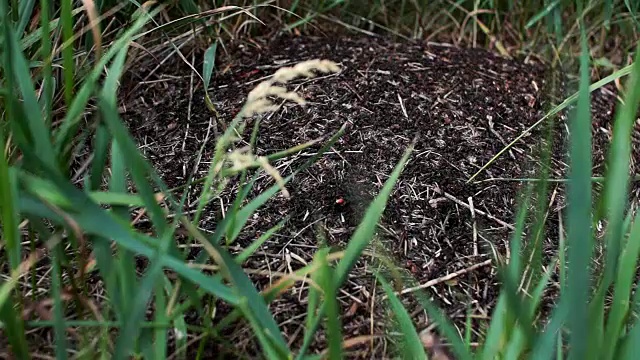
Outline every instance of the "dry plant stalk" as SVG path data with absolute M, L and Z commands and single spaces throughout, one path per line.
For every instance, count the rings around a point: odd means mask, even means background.
M 274 103 L 272 98 L 292 101 L 300 105 L 305 105 L 304 99 L 294 91 L 289 91 L 284 85 L 297 78 L 304 77 L 309 79 L 315 77 L 314 71 L 325 73 L 336 73 L 340 71 L 338 64 L 332 61 L 315 59 L 299 63 L 292 67 L 285 67 L 280 69 L 270 78 L 258 84 L 249 94 L 246 102 L 238 116 L 241 118 L 248 118 L 252 116 L 269 112 L 276 111 L 280 106 Z M 270 165 L 266 157 L 262 156 L 256 156 L 250 152 L 250 149 L 237 149 L 230 153 L 227 158 L 232 162 L 232 170 L 236 171 L 240 171 L 256 165 L 264 169 L 279 185 L 284 196 L 289 198 L 289 194 L 285 187 L 284 180 L 278 171 L 274 167 Z

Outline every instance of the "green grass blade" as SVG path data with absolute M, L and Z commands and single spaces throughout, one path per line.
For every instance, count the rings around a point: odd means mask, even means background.
M 11 347 L 14 354 L 20 359 L 31 359 L 27 346 L 27 341 L 25 335 L 24 323 L 19 312 L 19 307 L 15 306 L 14 302 L 9 301 L 11 298 L 11 293 L 15 287 L 21 274 L 15 269 L 7 282 L 2 283 L 0 287 L 0 323 L 5 330 L 5 335 Z
M 623 330 L 624 322 L 627 318 L 629 314 L 629 300 L 633 286 L 633 282 L 635 277 L 635 271 L 640 253 L 640 216 L 636 216 L 632 230 L 629 236 L 627 246 L 621 256 L 619 269 L 616 280 L 614 284 L 614 297 L 610 309 L 605 330 L 609 341 L 603 343 L 603 359 L 614 359 L 616 350 L 619 344 L 617 340 L 620 336 Z
M 400 327 L 403 338 L 401 349 L 403 354 L 403 358 L 408 359 L 426 359 L 427 357 L 423 344 L 414 326 L 410 316 L 400 300 L 395 294 L 392 288 L 382 275 L 375 273 L 376 278 L 381 284 L 386 294 L 391 307 L 391 309 Z
M 638 48 L 630 77 L 627 86 L 627 92 L 624 104 L 618 108 L 613 129 L 613 139 L 607 161 L 608 168 L 605 178 L 604 192 L 607 214 L 607 231 L 606 235 L 607 251 L 607 258 L 604 277 L 604 287 L 608 287 L 616 273 L 623 232 L 624 213 L 628 203 L 629 175 L 631 148 L 631 140 L 638 107 L 640 100 L 640 58 L 640 48 Z
M 65 194 L 75 201 L 77 213 L 73 213 L 73 218 L 77 223 L 87 234 L 99 236 L 106 239 L 112 239 L 119 245 L 128 250 L 149 258 L 155 254 L 155 249 L 149 244 L 156 244 L 157 240 L 141 234 L 132 234 L 127 224 L 123 222 L 95 204 L 79 190 L 70 185 L 64 183 Z M 168 254 L 162 257 L 163 264 L 172 269 L 207 292 L 233 304 L 238 303 L 238 298 L 228 287 L 224 285 L 219 277 L 206 275 L 192 268 L 182 260 Z M 65 220 L 31 195 L 23 192 L 19 198 L 20 210 L 26 214 L 30 214 L 34 216 L 47 218 L 57 224 L 65 224 Z
M 145 207 L 158 234 L 164 234 L 167 229 L 164 213 L 161 207 L 156 200 L 155 193 L 149 182 L 149 178 L 147 174 L 153 172 L 148 164 L 142 158 L 134 141 L 128 133 L 124 125 L 117 115 L 117 101 L 116 97 L 118 81 L 123 69 L 128 47 L 124 46 L 116 56 L 107 76 L 100 98 L 100 108 L 105 122 L 110 130 L 112 135 L 117 141 L 122 151 L 129 155 L 124 157 L 136 186 L 141 197 L 145 203 Z
M 74 45 L 72 41 L 73 35 L 72 0 L 61 0 L 61 8 L 60 15 L 63 39 L 65 45 L 62 50 L 63 64 L 64 94 L 65 104 L 69 107 L 73 101 L 74 87 L 74 70 L 75 70 L 73 54 L 74 49 Z
M 307 328 L 311 328 L 313 324 L 320 302 L 321 292 L 317 285 L 309 284 L 309 290 L 307 304 L 307 308 L 306 319 L 305 323 Z M 314 259 L 313 263 L 321 263 L 322 261 L 326 261 L 326 257 L 329 252 L 329 248 L 323 247 L 317 251 L 314 255 Z M 311 280 L 316 284 L 320 283 L 321 279 L 322 273 L 318 271 L 311 273 Z
M 407 150 L 392 172 L 378 195 L 369 206 L 362 220 L 356 229 L 349 242 L 344 252 L 344 256 L 338 265 L 335 272 L 336 280 L 335 278 L 336 286 L 341 286 L 347 275 L 363 251 L 372 239 L 375 233 L 378 222 L 381 217 L 389 197 L 413 149 L 413 143 Z M 302 359 L 305 355 L 305 353 L 312 340 L 320 320 L 327 308 L 323 305 L 319 310 L 318 315 L 314 320 L 311 327 L 306 329 L 306 331 L 301 348 L 296 359 Z
M 530 325 L 526 324 L 527 330 L 523 331 L 522 324 L 518 324 L 515 335 L 508 345 L 505 354 L 505 359 L 518 359 L 522 357 L 524 352 L 527 348 L 528 344 L 534 341 L 534 339 L 527 339 L 527 331 L 530 331 Z M 542 301 L 543 294 L 548 285 L 553 274 L 552 270 L 557 262 L 556 260 L 552 261 L 548 271 L 545 272 L 543 276 L 535 287 L 530 295 L 529 307 L 527 310 L 529 319 L 533 319 L 535 316 L 537 308 Z
M 430 319 L 430 323 L 434 323 L 438 325 L 439 331 L 448 341 L 457 359 L 464 360 L 469 360 L 473 359 L 473 355 L 469 351 L 463 340 L 454 326 L 440 309 L 435 305 L 432 302 L 426 294 L 422 290 L 414 293 L 419 303 L 426 311 Z
M 5 41 L 6 45 L 5 54 L 6 59 L 5 66 L 5 71 L 11 74 L 16 85 L 19 89 L 22 96 L 22 102 L 25 104 L 38 104 L 34 86 L 30 75 L 28 63 L 21 51 L 12 29 L 5 23 Z M 55 154 L 51 142 L 49 130 L 42 118 L 40 107 L 27 105 L 20 108 L 23 113 L 32 138 L 34 142 L 33 146 L 36 150 L 36 154 L 48 164 L 55 164 Z M 12 121 L 17 121 L 17 118 L 13 118 Z M 7 85 L 11 85 L 8 81 Z
M 56 244 L 52 251 L 53 255 L 51 260 L 52 264 L 51 290 L 52 294 L 53 302 L 54 330 L 55 334 L 55 352 L 57 360 L 68 359 L 67 352 L 68 346 L 63 305 L 61 298 L 61 292 L 63 285 L 61 280 L 62 276 L 60 265 L 60 262 L 63 257 L 59 234 L 54 234 Z
M 215 67 L 216 52 L 218 43 L 214 42 L 211 46 L 207 48 L 204 55 L 203 68 L 203 72 L 202 76 L 204 81 L 205 91 L 209 88 L 211 76 Z
M 591 151 L 591 126 L 589 85 L 589 64 L 587 43 L 583 28 L 581 35 L 582 43 L 582 54 L 580 58 L 580 86 L 577 109 L 569 124 L 570 140 L 570 182 L 568 186 L 568 234 L 567 238 L 569 246 L 568 255 L 569 259 L 568 286 L 572 289 L 568 294 L 572 306 L 569 320 L 570 338 L 570 360 L 587 359 L 587 348 L 589 344 L 589 314 L 587 301 L 589 297 L 590 279 L 590 262 L 593 249 L 592 240 L 592 232 L 590 227 L 592 203 L 591 198 L 591 183 L 590 179 L 592 166 Z
M 514 284 L 508 289 L 503 289 L 500 294 L 497 304 L 493 313 L 485 341 L 482 348 L 481 359 L 495 359 L 503 349 L 503 345 L 507 341 L 509 333 L 508 329 L 512 326 L 513 319 L 508 315 L 511 298 L 507 291 L 513 291 Z M 510 279 L 515 279 L 519 278 L 522 270 L 522 260 L 520 254 L 522 246 L 522 236 L 529 208 L 530 194 L 531 189 L 529 187 L 522 199 L 522 203 L 519 207 L 518 213 L 516 217 L 516 225 L 510 241 L 510 248 L 511 258 L 506 269 L 500 272 L 505 275 Z M 499 259 L 495 259 L 497 264 Z
M 9 267 L 12 271 L 18 268 L 21 262 L 21 251 L 19 221 L 19 217 L 17 209 L 17 184 L 14 172 L 10 171 L 8 161 L 5 154 L 5 137 L 3 128 L 0 124 L 0 162 L 0 221 L 2 232 L 2 238 L 7 256 L 9 261 Z
M 344 256 L 338 264 L 336 270 L 336 281 L 339 286 L 345 281 L 348 274 L 355 264 L 357 260 L 373 238 L 377 228 L 377 225 L 385 209 L 387 202 L 396 183 L 414 148 L 413 142 L 406 151 L 392 172 L 378 195 L 369 206 L 362 220 L 351 237 L 347 246 L 344 252 Z
M 640 319 L 636 318 L 630 325 L 624 338 L 619 346 L 616 350 L 616 357 L 623 359 L 631 359 L 635 358 L 640 350 Z M 632 310 L 636 315 L 640 306 L 640 291 L 635 291 L 633 302 L 633 308 Z
M 320 275 L 318 279 L 319 284 L 324 291 L 324 301 L 327 311 L 327 331 L 329 354 L 329 359 L 341 359 L 344 357 L 342 349 L 342 340 L 343 340 L 340 321 L 339 306 L 337 298 L 337 293 L 338 287 L 334 280 L 334 271 L 329 265 L 326 257 L 327 253 L 324 251 L 318 259 L 319 263 L 319 267 L 318 271 Z
M 604 0 L 604 25 L 605 29 L 609 30 L 610 28 L 610 24 L 612 16 L 614 4 L 613 5 L 613 0 Z
M 51 116 L 54 99 L 54 89 L 55 79 L 52 74 L 52 60 L 50 55 L 52 52 L 52 43 L 49 35 L 42 38 L 41 44 L 42 54 L 48 54 L 44 57 L 43 76 L 43 80 L 42 105 L 45 123 L 48 128 L 51 124 Z M 49 18 L 50 9 L 48 0 L 41 0 L 40 5 L 41 21 L 42 31 L 48 34 L 50 29 Z
M 512 141 L 503 148 L 475 173 L 467 181 L 468 183 L 473 181 L 478 175 L 484 171 L 509 149 L 523 138 L 529 134 L 544 121 L 564 110 L 578 100 L 580 92 L 578 91 L 565 99 L 563 102 L 546 113 L 541 119 L 537 121 L 519 135 Z M 631 73 L 633 65 L 633 63 L 590 85 L 588 91 L 592 92 L 610 83 Z
M 55 142 L 58 155 L 62 150 L 68 147 L 77 128 L 88 103 L 97 86 L 97 83 L 103 73 L 104 69 L 117 53 L 118 54 L 129 43 L 134 35 L 147 23 L 148 19 L 159 11 L 159 8 L 147 15 L 138 17 L 127 30 L 122 33 L 109 49 L 103 55 L 95 65 L 93 70 L 87 74 L 83 83 L 69 106 L 62 123 L 55 133 Z
M 20 37 L 22 37 L 26 27 L 28 23 L 31 18 L 33 10 L 36 0 L 24 0 L 20 2 L 19 16 L 19 20 L 18 24 L 16 28 L 16 34 Z
M 276 225 L 269 229 L 247 247 L 239 254 L 235 258 L 236 263 L 241 264 L 251 256 L 252 254 L 278 231 L 282 228 L 287 219 L 283 219 Z
M 150 259 L 151 264 L 145 276 L 139 285 L 137 293 L 135 294 L 122 328 L 115 346 L 114 354 L 114 358 L 119 359 L 123 359 L 129 356 L 135 342 L 138 337 L 140 330 L 140 326 L 148 309 L 149 300 L 154 289 L 161 280 L 163 273 L 163 268 L 162 257 L 167 255 L 169 245 L 173 240 L 170 232 L 162 239 L 160 239 L 160 246 L 155 256 Z M 156 311 L 162 312 L 166 309 L 156 307 Z
M 197 234 L 199 241 L 206 247 L 210 246 L 209 253 L 216 256 L 215 261 L 220 267 L 225 276 L 234 286 L 235 291 L 244 299 L 249 300 L 246 305 L 246 311 L 250 311 L 252 314 L 245 314 L 256 322 L 251 323 L 255 331 L 262 333 L 271 340 L 271 345 L 275 346 L 275 350 L 282 353 L 288 353 L 288 347 L 276 323 L 268 309 L 263 297 L 259 293 L 242 269 L 234 260 L 228 252 L 215 241 L 210 241 L 200 235 L 194 225 L 188 222 L 182 222 L 191 234 Z
M 562 330 L 564 323 L 570 315 L 572 308 L 571 300 L 569 296 L 562 296 L 558 304 L 552 313 L 550 321 L 542 334 L 536 339 L 534 344 L 530 353 L 532 360 L 546 360 L 552 358 L 553 352 L 557 349 L 555 345 L 556 340 Z
M 628 199 L 629 175 L 629 160 L 631 149 L 631 134 L 635 120 L 638 103 L 640 99 L 639 83 L 640 73 L 638 61 L 638 51 L 629 82 L 629 92 L 625 95 L 625 104 L 618 108 L 613 131 L 614 136 L 608 156 L 607 168 L 603 201 L 605 208 L 607 220 L 607 231 L 605 235 L 606 247 L 606 254 L 604 272 L 596 293 L 590 305 L 591 317 L 591 323 L 589 327 L 593 339 L 590 343 L 592 349 L 600 349 L 604 333 L 604 312 L 607 293 L 618 272 L 624 270 L 617 268 L 620 260 L 621 244 L 624 235 L 625 217 L 624 212 L 627 207 Z
M 536 24 L 542 19 L 549 15 L 556 7 L 561 1 L 560 0 L 556 0 L 551 2 L 539 12 L 530 19 L 525 26 L 525 30 L 529 29 Z

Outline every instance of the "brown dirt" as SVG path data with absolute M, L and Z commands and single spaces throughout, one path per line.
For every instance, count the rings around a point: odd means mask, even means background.
M 219 57 L 210 92 L 223 121 L 230 121 L 256 83 L 280 67 L 319 57 L 341 63 L 341 73 L 296 83 L 294 87 L 310 102 L 305 108 L 290 103 L 261 120 L 257 154 L 268 154 L 335 133 L 346 122 L 348 130 L 328 154 L 289 184 L 290 200 L 279 196 L 261 208 L 251 220 L 233 249 L 245 247 L 260 234 L 288 215 L 287 224 L 244 265 L 248 268 L 289 273 L 312 259 L 322 235 L 336 250 L 344 247 L 370 201 L 375 196 L 410 142 L 419 134 L 416 147 L 390 199 L 378 234 L 385 250 L 420 284 L 432 283 L 427 292 L 459 327 L 463 325 L 469 307 L 474 318 L 474 339 L 481 335 L 495 301 L 498 288 L 494 265 L 486 265 L 493 249 L 504 255 L 517 198 L 520 182 L 488 181 L 466 184 L 467 179 L 507 144 L 547 111 L 550 103 L 546 67 L 503 58 L 479 49 L 458 49 L 438 44 L 399 43 L 384 39 L 342 36 L 338 37 L 280 37 L 270 41 L 237 42 L 228 48 L 229 53 Z M 157 62 L 147 63 L 129 74 L 124 86 L 122 113 L 147 157 L 151 160 L 170 187 L 182 185 L 197 164 L 197 178 L 206 173 L 216 134 L 222 131 L 204 104 L 202 85 L 180 58 L 175 57 L 154 72 Z M 374 288 L 371 257 L 363 257 L 339 293 L 345 337 L 388 333 L 379 289 Z M 541 132 L 537 130 L 523 139 L 481 175 L 479 179 L 527 177 L 535 170 Z M 301 342 L 307 292 L 299 285 L 270 306 L 294 350 Z M 593 95 L 596 171 L 601 171 L 603 149 L 608 140 L 615 93 L 608 88 Z M 242 324 L 227 335 L 240 355 L 248 357 L 256 356 L 256 344 Z M 354 357 L 384 357 L 393 351 L 387 339 L 378 339 L 354 349 Z M 220 205 L 229 206 L 234 187 L 212 205 L 200 227 L 212 231 L 220 214 Z M 274 164 L 285 176 L 302 163 L 315 151 L 311 148 Z M 415 318 L 418 330 L 427 326 L 424 312 L 405 294 L 406 303 Z M 552 205 L 548 247 L 555 241 L 553 224 L 562 205 L 561 191 Z M 556 145 L 552 176 L 561 177 L 565 167 L 560 145 Z M 273 183 L 265 174 L 256 184 L 254 195 Z M 267 276 L 251 275 L 259 289 L 271 282 Z M 202 162 L 195 157 L 209 133 Z M 324 349 L 322 331 L 312 349 Z M 469 208 L 471 200 L 477 211 L 473 217 Z M 345 206 L 335 205 L 338 198 L 345 199 Z M 211 343 L 211 355 L 219 350 Z M 201 59 L 201 52 L 196 51 L 194 59 Z M 461 275 L 442 278 L 460 271 Z M 559 135 L 567 132 L 561 125 Z

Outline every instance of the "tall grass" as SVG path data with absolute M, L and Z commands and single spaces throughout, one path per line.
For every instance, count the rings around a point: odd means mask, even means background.
M 169 189 L 140 151 L 118 114 L 117 93 L 131 44 L 142 33 L 178 31 L 180 26 L 202 24 L 198 11 L 210 10 L 194 1 L 180 1 L 177 8 L 135 6 L 136 2 L 127 3 L 119 14 L 128 23 L 107 40 L 95 21 L 84 30 L 77 26 L 78 17 L 97 18 L 89 6 L 80 9 L 77 2 L 62 0 L 59 9 L 47 0 L 18 2 L 0 0 L 1 50 L 0 186 L 1 258 L 7 272 L 0 286 L 0 325 L 17 359 L 30 358 L 32 351 L 26 329 L 53 329 L 56 359 L 72 357 L 166 358 L 171 333 L 176 356 L 185 357 L 187 332 L 197 332 L 203 344 L 238 319 L 247 321 L 266 358 L 318 358 L 307 351 L 319 328 L 326 325 L 329 358 L 344 357 L 339 309 L 335 294 L 372 240 L 388 199 L 413 149 L 409 147 L 372 203 L 344 250 L 333 254 L 327 247 L 319 250 L 311 263 L 262 291 L 258 291 L 240 265 L 283 224 L 276 226 L 234 257 L 228 249 L 257 209 L 282 191 L 294 175 L 308 168 L 343 135 L 344 128 L 329 137 L 316 154 L 285 179 L 271 168 L 268 161 L 303 149 L 306 145 L 265 158 L 235 151 L 237 133 L 245 137 L 246 117 L 275 109 L 270 97 L 303 103 L 298 95 L 286 90 L 286 82 L 297 76 L 339 71 L 333 63 L 313 61 L 281 70 L 251 93 L 244 108 L 218 139 L 206 178 L 189 180 L 187 185 L 203 183 L 195 217 L 186 216 L 185 197 Z M 547 48 L 556 54 L 575 43 L 580 46 L 579 89 L 541 120 L 570 108 L 569 155 L 570 174 L 567 185 L 566 231 L 561 229 L 557 256 L 547 264 L 548 273 L 536 268 L 533 287 L 518 289 L 524 260 L 516 256 L 498 270 L 503 287 L 482 346 L 474 351 L 425 293 L 416 296 L 460 359 L 566 358 L 633 359 L 640 341 L 640 327 L 636 314 L 640 304 L 636 275 L 640 244 L 640 220 L 628 200 L 631 133 L 640 101 L 640 49 L 636 50 L 634 63 L 591 85 L 588 41 L 600 29 L 606 32 L 617 26 L 622 34 L 637 34 L 638 8 L 632 1 L 565 2 L 468 1 L 424 3 L 404 1 L 376 2 L 365 8 L 360 1 L 292 1 L 287 8 L 275 3 L 243 8 L 219 5 L 207 15 L 260 16 L 263 9 L 283 13 L 289 29 L 303 27 L 318 18 L 340 19 L 367 28 L 428 37 L 425 31 L 441 26 L 479 46 L 481 36 L 508 56 L 513 51 L 497 37 L 507 22 L 521 33 L 553 40 Z M 590 91 L 616 79 L 625 79 L 624 103 L 618 106 L 602 196 L 592 200 Z M 309 276 L 318 287 L 310 287 L 302 346 L 290 348 L 267 305 L 304 276 Z M 51 271 L 48 297 L 53 305 L 48 320 L 24 321 L 23 314 L 28 300 L 18 282 L 27 274 L 35 278 L 34 266 L 45 262 Z M 424 358 L 426 354 L 419 334 L 383 272 L 376 274 L 406 341 L 397 351 L 406 358 Z M 232 205 L 211 236 L 198 231 L 199 217 L 229 177 L 239 177 L 242 184 Z M 81 187 L 73 185 L 69 163 L 76 149 L 90 143 L 93 158 Z M 535 321 L 555 268 L 561 276 L 561 289 L 554 311 L 544 324 Z M 526 200 L 519 209 L 516 226 L 510 245 L 512 254 L 520 254 L 536 233 L 523 236 L 530 205 Z M 593 270 L 594 224 L 606 222 L 604 268 Z M 194 265 L 175 242 L 178 227 L 203 248 Z M 254 198 L 248 197 L 261 170 L 273 176 L 275 184 Z M 101 279 L 106 300 L 97 306 L 87 294 L 89 277 Z M 207 85 L 212 75 L 217 44 L 206 50 L 201 80 Z M 152 225 L 151 234 L 136 227 L 131 218 L 132 210 L 144 210 Z M 211 322 L 216 302 L 228 303 L 233 309 L 218 325 Z M 180 20 L 168 26 L 154 23 L 159 12 L 179 12 Z M 187 325 L 186 314 L 196 312 L 206 326 L 198 328 Z M 94 4 L 102 15 L 116 2 L 101 1 Z M 519 50 L 546 42 L 537 38 L 519 43 Z M 205 272 L 195 266 L 209 261 L 217 266 L 215 271 Z M 37 9 L 41 15 L 37 26 L 28 27 Z M 148 262 L 141 270 L 133 266 L 141 256 Z M 539 186 L 536 199 L 544 199 L 545 186 Z M 89 111 L 95 118 L 89 126 L 83 121 Z M 206 20 L 204 27 L 224 24 Z M 209 110 L 215 110 L 207 94 Z

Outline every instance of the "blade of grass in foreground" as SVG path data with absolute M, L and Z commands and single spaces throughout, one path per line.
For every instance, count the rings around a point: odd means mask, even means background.
M 620 254 L 621 240 L 623 236 L 623 227 L 624 213 L 628 206 L 629 170 L 630 166 L 631 144 L 632 134 L 640 100 L 640 50 L 639 46 L 636 51 L 636 57 L 630 78 L 627 84 L 627 91 L 624 104 L 619 105 L 613 129 L 613 139 L 607 159 L 607 173 L 605 177 L 605 200 L 607 215 L 607 231 L 606 235 L 607 253 L 607 260 L 604 279 L 604 287 L 608 287 L 617 271 L 618 258 Z
M 380 192 L 368 208 L 362 220 L 352 236 L 344 252 L 344 256 L 336 268 L 334 280 L 337 288 L 339 288 L 347 276 L 351 269 L 373 237 L 377 228 L 377 225 L 383 213 L 388 200 L 397 181 L 413 150 L 415 140 L 407 150 L 388 178 Z M 307 349 L 311 343 L 320 321 L 326 309 L 324 305 L 320 307 L 317 315 L 306 330 L 302 345 L 296 358 L 299 360 L 304 357 Z
M 614 284 L 614 296 L 607 322 L 605 332 L 610 341 L 603 343 L 604 349 L 602 359 L 615 359 L 616 351 L 620 345 L 619 339 L 623 328 L 625 319 L 627 319 L 629 314 L 629 300 L 633 286 L 638 260 L 640 253 L 640 215 L 635 217 L 633 228 L 629 236 L 627 246 L 620 259 L 620 265 L 616 280 Z
M 52 254 L 53 255 L 51 260 L 52 264 L 51 290 L 53 301 L 53 308 L 55 343 L 56 341 L 55 347 L 56 359 L 61 360 L 67 359 L 67 352 L 68 346 L 63 304 L 61 297 L 61 290 L 63 286 L 60 262 L 63 258 L 62 253 L 62 244 L 60 244 L 60 234 L 54 234 Z
M 513 324 L 508 323 L 509 297 L 506 291 L 512 291 L 505 289 L 501 291 L 496 307 L 492 314 L 491 321 L 485 341 L 482 348 L 481 359 L 487 360 L 496 358 L 503 349 L 503 346 L 509 333 L 507 329 Z M 529 208 L 530 194 L 531 189 L 527 188 L 528 192 L 522 197 L 522 203 L 518 208 L 518 213 L 514 232 L 510 241 L 510 252 L 512 255 L 506 268 L 503 272 L 511 278 L 517 278 L 521 273 L 521 267 L 522 259 L 518 255 L 522 246 L 522 235 Z
M 427 357 L 423 344 L 413 324 L 410 316 L 400 300 L 395 294 L 391 286 L 384 278 L 384 277 L 376 272 L 375 274 L 377 279 L 381 284 L 387 296 L 393 312 L 400 327 L 403 338 L 401 350 L 404 359 L 426 359 Z
M 340 309 L 337 298 L 337 292 L 338 288 L 334 280 L 334 271 L 328 264 L 326 256 L 328 252 L 322 252 L 317 261 L 319 261 L 319 270 L 320 276 L 318 280 L 324 291 L 324 300 L 327 310 L 327 334 L 329 346 L 329 359 L 343 359 L 342 342 L 342 335 L 339 311 Z
M 49 129 L 42 120 L 41 109 L 37 106 L 38 102 L 34 86 L 31 77 L 28 64 L 20 48 L 13 31 L 8 25 L 5 25 L 4 33 L 6 52 L 5 71 L 14 77 L 15 83 L 23 97 L 20 104 L 26 104 L 20 107 L 25 118 L 20 120 L 27 123 L 36 153 L 44 161 L 49 164 L 55 164 L 53 147 L 51 142 Z M 19 121 L 15 118 L 10 121 Z M 12 85 L 8 81 L 7 85 Z
M 621 242 L 625 237 L 624 211 L 627 207 L 628 201 L 629 163 L 631 151 L 631 134 L 635 122 L 640 96 L 640 47 L 637 48 L 635 66 L 628 84 L 628 93 L 616 119 L 613 134 L 614 134 L 608 163 L 609 167 L 605 182 L 605 197 L 608 213 L 607 235 L 607 262 L 602 287 L 598 293 L 599 299 L 599 305 L 604 303 L 604 292 L 617 273 L 617 279 L 614 284 L 615 290 L 614 301 L 611 307 L 611 312 L 608 318 L 605 333 L 613 339 L 617 339 L 628 310 L 628 300 L 635 271 L 639 248 L 633 248 L 637 245 L 640 233 L 636 226 L 639 220 L 636 218 L 633 231 L 629 237 L 627 248 L 620 257 Z M 615 354 L 616 342 L 610 341 L 604 344 L 605 354 L 605 359 L 612 359 Z M 617 266 L 619 260 L 620 266 Z
M 572 306 L 569 318 L 570 344 L 570 360 L 576 360 L 587 359 L 587 353 L 589 329 L 588 306 L 587 301 L 589 297 L 590 275 L 592 247 L 591 212 L 592 208 L 590 179 L 592 166 L 591 151 L 591 126 L 589 85 L 589 67 L 588 50 L 586 36 L 582 27 L 581 34 L 582 54 L 580 58 L 580 82 L 577 108 L 570 121 L 569 127 L 570 139 L 570 171 L 568 189 L 568 254 L 569 260 L 568 285 L 571 290 L 567 293 Z

